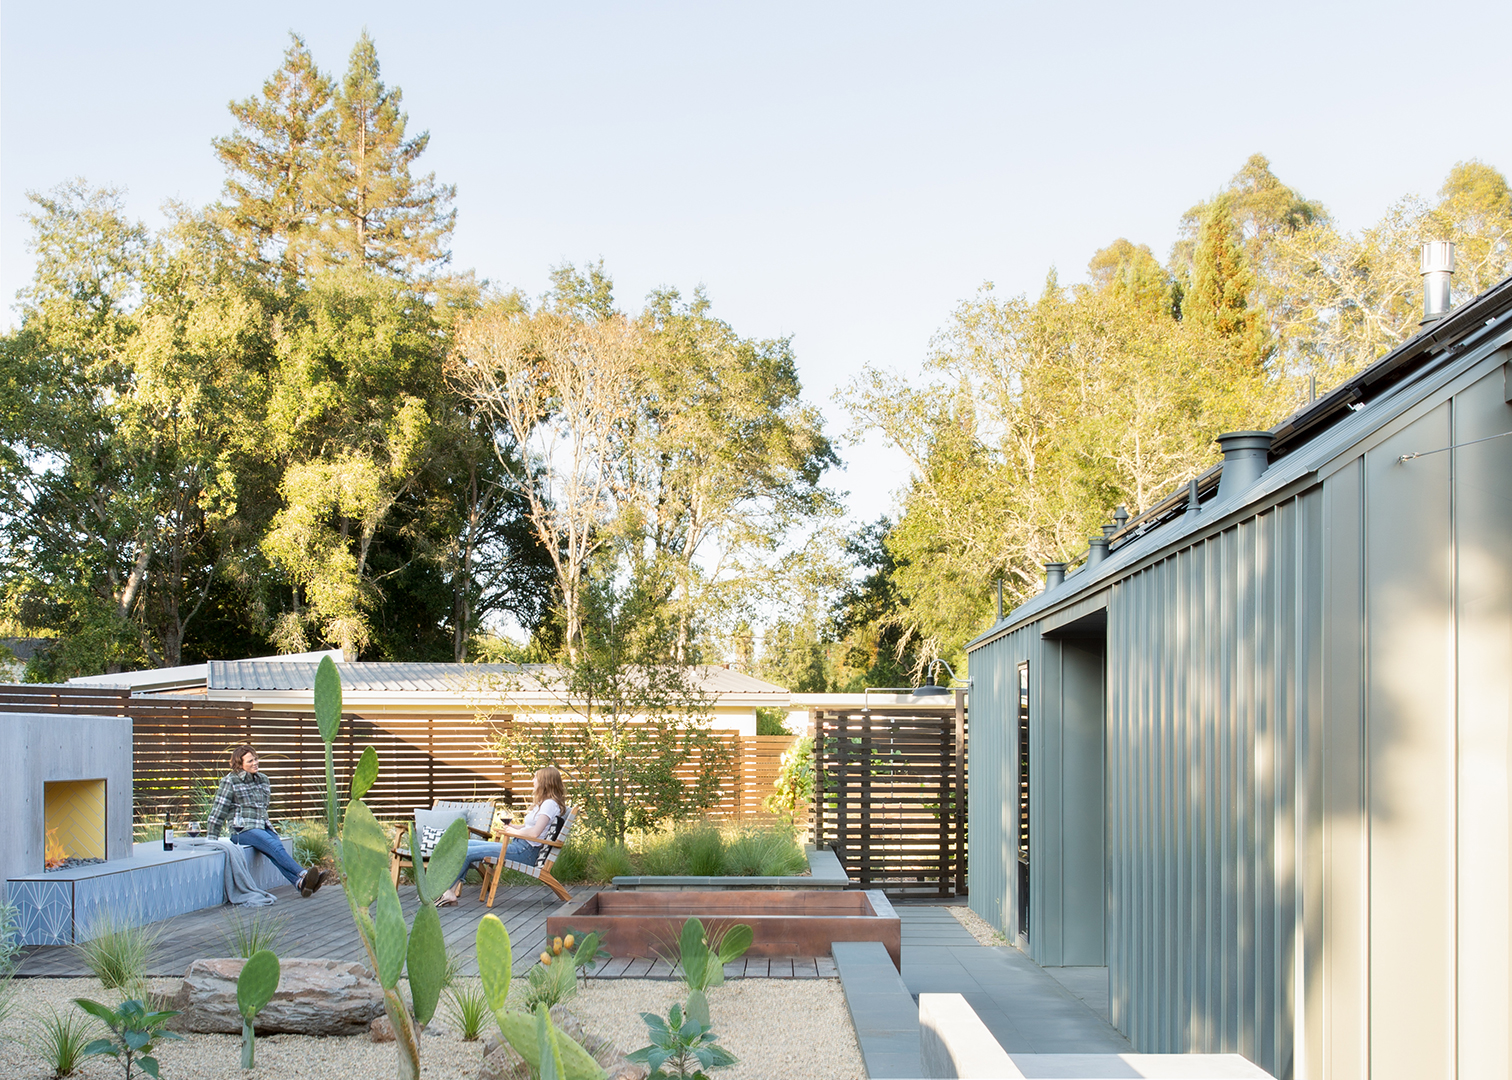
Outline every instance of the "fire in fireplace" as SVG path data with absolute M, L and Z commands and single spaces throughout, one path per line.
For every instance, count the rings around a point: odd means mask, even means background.
M 46 837 L 44 860 L 44 866 L 46 870 L 53 870 L 61 868 L 65 865 L 68 855 L 58 838 L 58 831 L 55 827 L 47 830 Z
M 48 871 L 105 861 L 105 829 L 106 783 L 104 779 L 53 781 L 44 783 L 44 868 Z

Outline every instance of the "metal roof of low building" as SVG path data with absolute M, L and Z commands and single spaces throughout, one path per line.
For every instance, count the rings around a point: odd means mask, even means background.
M 66 685 L 122 688 L 144 693 L 161 692 L 207 686 L 209 662 L 198 664 L 69 678 Z M 341 649 L 336 649 L 281 656 L 265 657 L 237 662 L 275 665 L 290 664 L 304 664 L 313 668 L 321 658 L 328 657 L 339 663 L 345 658 Z
M 1184 543 L 1255 504 L 1270 501 L 1300 481 L 1320 471 L 1419 402 L 1512 341 L 1512 280 L 1511 276 L 1433 324 L 1348 381 L 1271 429 L 1281 453 L 1254 483 L 1219 500 L 1217 493 L 1221 464 L 1207 471 L 1199 514 L 1187 515 L 1183 496 L 1187 485 L 1113 534 L 1111 553 L 1095 566 L 1082 565 L 1056 587 L 1035 595 L 965 646 L 969 652 L 1030 621 L 1067 606 L 1130 572 L 1134 567 Z
M 554 665 L 466 664 L 430 662 L 357 662 L 336 664 L 345 694 L 401 694 L 420 693 L 452 695 L 506 691 L 517 694 L 558 694 L 562 686 L 561 670 Z M 208 666 L 208 689 L 212 692 L 312 692 L 318 663 L 260 660 L 256 661 L 211 661 Z M 724 699 L 768 698 L 785 702 L 789 694 L 785 688 L 732 669 L 711 665 L 696 668 L 701 690 Z

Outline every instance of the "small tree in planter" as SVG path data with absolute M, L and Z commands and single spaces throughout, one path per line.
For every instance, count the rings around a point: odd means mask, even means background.
M 718 804 L 722 780 L 731 763 L 728 751 L 711 733 L 714 698 L 703 690 L 695 668 L 676 662 L 674 631 L 646 589 L 633 585 L 619 590 L 611 582 L 598 580 L 586 586 L 581 645 L 576 654 L 560 660 L 561 683 L 537 682 L 527 673 L 501 679 L 494 685 L 501 701 L 520 718 L 537 709 L 551 714 L 576 713 L 580 720 L 514 724 L 494 748 L 502 758 L 517 760 L 529 771 L 552 765 L 561 768 L 571 801 L 586 828 L 614 843 L 623 843 L 627 833 L 692 815 Z M 513 698 L 513 692 L 524 689 L 549 691 L 557 700 L 543 709 Z

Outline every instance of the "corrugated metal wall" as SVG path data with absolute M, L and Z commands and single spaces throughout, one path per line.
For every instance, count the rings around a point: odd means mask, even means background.
M 1295 929 L 1305 874 L 1299 863 L 1312 719 L 1304 689 L 1317 671 L 1322 595 L 1305 568 L 1319 574 L 1320 489 L 1315 489 L 1121 581 L 1109 602 L 1107 795 L 1109 820 L 1111 1004 L 1114 1024 L 1145 1052 L 1238 1052 L 1279 1076 L 1290 1076 L 1299 945 Z
M 1105 815 L 1107 952 L 1113 1021 L 1141 1051 L 1239 1052 L 1282 1078 L 1504 1077 L 1512 1071 L 1512 737 L 1512 438 L 1481 442 L 1512 428 L 1512 373 L 1492 361 L 1465 373 L 1320 472 L 1314 485 L 1140 568 L 1078 604 L 1106 607 Z M 1064 778 L 1088 764 L 1068 743 L 1071 673 L 1054 613 L 972 650 L 971 906 L 1002 929 L 1014 928 L 1017 664 L 1030 667 L 1032 913 L 1026 951 L 1046 966 L 1068 963 L 1083 917 L 1068 900 L 1069 825 L 1084 808 Z

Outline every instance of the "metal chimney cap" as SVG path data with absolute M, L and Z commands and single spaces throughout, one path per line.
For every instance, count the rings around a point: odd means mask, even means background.
M 1453 273 L 1455 269 L 1455 244 L 1451 241 L 1431 241 L 1423 244 L 1421 250 L 1421 273 L 1444 272 Z
M 1452 276 L 1454 272 L 1454 244 L 1449 241 L 1432 241 L 1422 245 L 1421 260 L 1422 276 L 1424 280 L 1424 303 L 1422 325 L 1438 320 L 1452 309 Z
M 1215 438 L 1225 456 L 1235 451 L 1243 451 L 1270 450 L 1274 437 L 1271 431 L 1237 431 L 1221 434 Z

